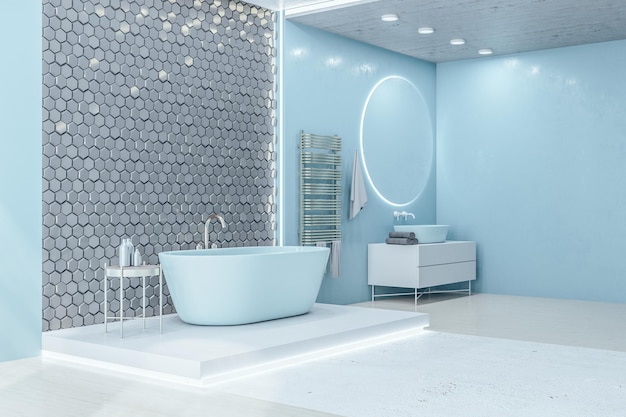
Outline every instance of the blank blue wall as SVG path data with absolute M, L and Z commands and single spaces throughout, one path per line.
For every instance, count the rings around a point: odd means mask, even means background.
M 477 240 L 479 255 L 479 277 L 476 290 L 491 293 L 626 302 L 626 72 L 626 41 L 611 42 L 494 58 L 440 64 L 437 68 L 437 168 L 437 222 L 452 225 L 450 238 Z
M 41 348 L 41 287 L 42 281 L 41 262 L 41 150 L 41 65 L 41 2 L 33 0 L 23 0 L 18 2 L 9 2 L 3 5 L 4 21 L 0 27 L 0 50 L 2 57 L 0 68 L 0 117 L 2 149 L 0 156 L 0 279 L 0 361 L 9 360 L 38 355 Z
M 369 201 L 364 210 L 353 220 L 347 220 L 350 183 L 354 152 L 358 147 L 361 113 L 368 94 L 378 81 L 387 76 L 395 75 L 404 77 L 415 85 L 429 108 L 433 129 L 435 125 L 435 65 L 422 61 L 287 21 L 284 27 L 284 66 L 283 70 L 284 104 L 284 185 L 285 208 L 282 213 L 285 226 L 285 245 L 298 245 L 299 187 L 299 151 L 297 147 L 298 135 L 301 130 L 312 133 L 328 135 L 337 134 L 343 138 L 344 219 L 342 223 L 342 250 L 341 275 L 336 280 L 326 275 L 317 301 L 329 303 L 346 304 L 370 299 L 370 292 L 367 282 L 367 243 L 382 242 L 392 228 L 394 207 L 388 205 L 378 198 L 368 184 Z M 434 163 L 424 191 L 416 201 L 402 209 L 416 213 L 416 223 L 432 223 L 435 219 L 435 170 Z M 394 175 L 394 170 L 390 169 L 389 175 Z

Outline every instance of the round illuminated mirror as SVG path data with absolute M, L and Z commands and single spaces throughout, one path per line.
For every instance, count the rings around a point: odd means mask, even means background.
M 392 76 L 381 80 L 372 89 L 365 104 L 362 115 L 360 141 L 364 172 L 378 195 L 389 204 L 395 206 L 403 206 L 412 203 L 421 193 L 426 185 L 431 171 L 433 156 L 433 135 L 430 115 L 427 105 L 417 88 L 410 82 L 402 77 Z

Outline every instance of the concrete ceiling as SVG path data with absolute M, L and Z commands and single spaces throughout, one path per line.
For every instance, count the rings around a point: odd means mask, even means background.
M 290 20 L 431 62 L 442 62 L 480 57 L 477 50 L 484 48 L 493 49 L 493 55 L 501 55 L 622 39 L 626 39 L 626 0 L 354 0 L 326 1 L 288 0 L 255 0 L 261 6 L 285 11 L 285 16 Z M 382 22 L 381 14 L 394 13 L 400 18 L 395 22 Z M 429 35 L 418 34 L 418 28 L 426 26 L 434 28 L 435 32 Z M 449 43 L 452 38 L 464 38 L 466 45 L 454 46 Z

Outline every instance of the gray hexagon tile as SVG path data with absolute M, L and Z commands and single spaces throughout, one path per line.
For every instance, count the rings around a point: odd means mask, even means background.
M 208 238 L 225 246 L 270 245 L 274 243 L 275 203 L 275 98 L 275 17 L 272 12 L 237 1 L 109 0 L 43 0 L 43 149 L 43 331 L 103 323 L 103 265 L 117 263 L 115 248 L 123 237 L 130 237 L 149 263 L 157 263 L 160 251 L 193 248 L 202 238 L 203 222 L 211 212 L 223 213 L 229 226 L 224 232 L 213 224 Z M 123 306 L 126 317 L 139 314 L 141 289 L 135 281 L 126 290 Z M 148 314 L 158 314 L 158 279 L 152 278 L 147 292 Z M 112 301 L 109 313 L 120 314 L 119 282 L 105 291 Z M 165 314 L 175 311 L 166 288 Z

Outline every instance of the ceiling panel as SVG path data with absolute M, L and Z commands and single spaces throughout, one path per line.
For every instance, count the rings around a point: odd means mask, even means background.
M 344 1 L 334 1 L 274 0 L 273 8 L 284 10 L 290 20 L 432 62 L 441 62 L 479 57 L 478 50 L 482 48 L 491 48 L 495 55 L 500 55 L 622 39 L 626 39 L 626 0 L 386 0 Z M 380 16 L 386 13 L 398 14 L 399 20 L 395 22 L 382 22 Z M 434 27 L 435 31 L 432 35 L 419 35 L 418 28 L 424 26 Z M 460 46 L 449 45 L 451 38 L 464 38 L 467 44 Z M 302 9 L 302 5 L 314 5 L 313 10 Z

